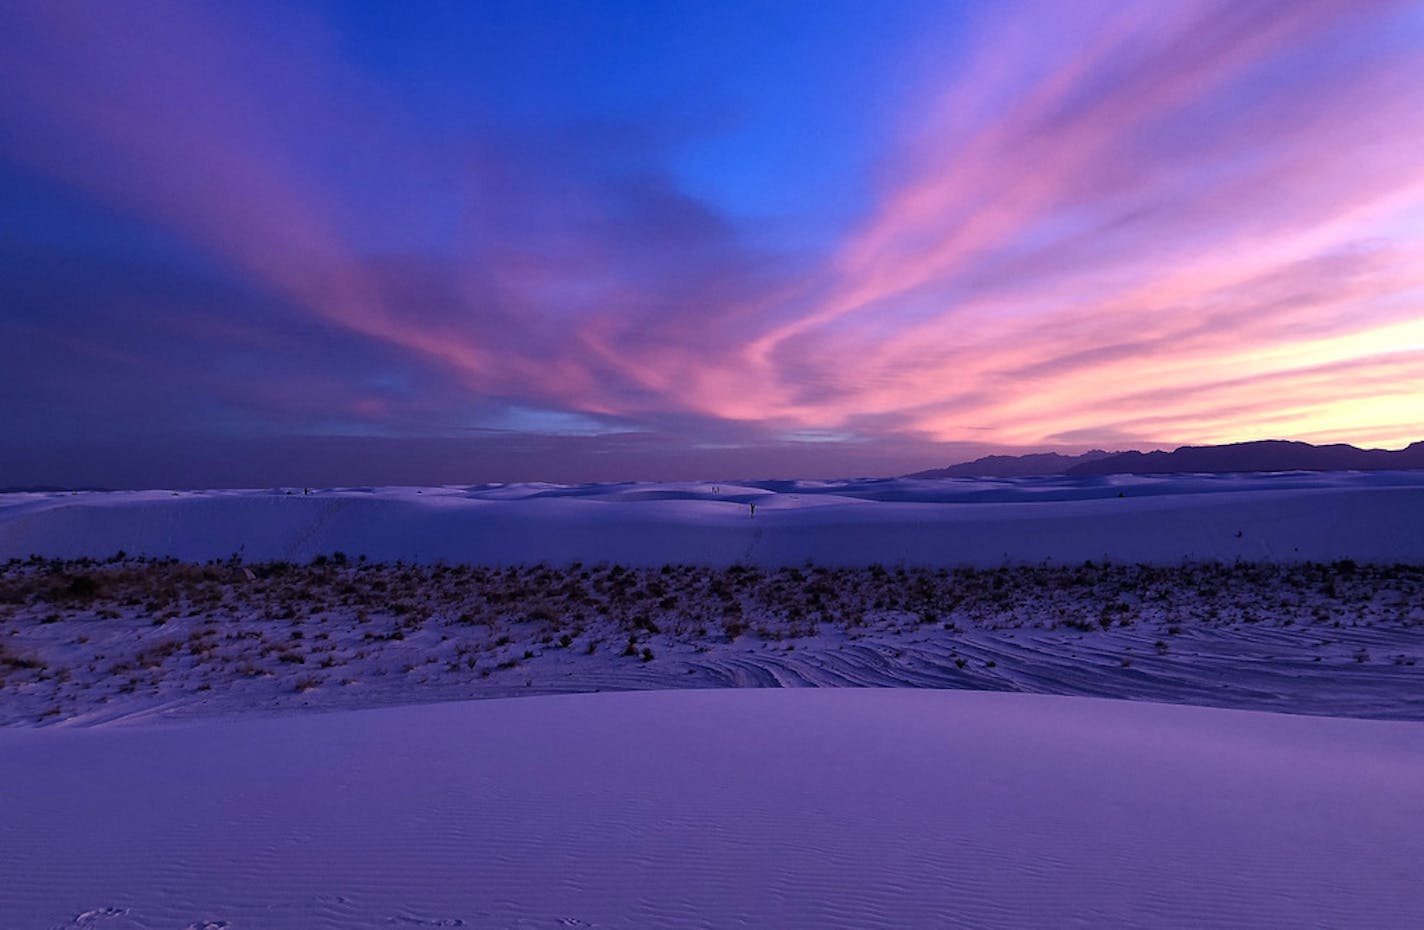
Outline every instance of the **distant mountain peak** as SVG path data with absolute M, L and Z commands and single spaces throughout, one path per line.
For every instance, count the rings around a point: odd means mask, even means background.
M 1297 471 L 1367 471 L 1424 469 L 1424 441 L 1415 441 L 1403 450 L 1362 449 L 1345 443 L 1318 445 L 1292 440 L 1259 440 L 1218 445 L 1182 446 L 1170 451 L 1157 450 L 1144 452 L 1134 450 L 1112 453 L 1097 449 L 1077 455 L 1046 453 L 986 456 L 969 462 L 907 475 L 913 478 L 968 477 L 1022 477 L 1065 474 L 1072 475 L 1206 473 Z
M 1078 455 L 1065 455 L 1057 453 L 1033 453 L 1021 455 L 991 455 L 982 457 L 973 461 L 915 473 L 905 477 L 916 478 L 972 477 L 1020 477 L 1066 473 L 1071 467 L 1111 456 L 1115 453 L 1095 449 Z

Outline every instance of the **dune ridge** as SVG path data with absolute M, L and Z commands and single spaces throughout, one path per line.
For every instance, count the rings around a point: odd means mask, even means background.
M 1424 561 L 1424 472 L 1279 475 L 967 480 L 871 479 L 841 482 L 692 483 L 560 486 L 543 485 L 258 491 L 45 493 L 0 495 L 0 559 L 106 557 L 116 552 L 199 561 L 230 558 L 303 561 L 337 550 L 378 560 L 488 564 L 616 562 L 633 567 L 664 564 L 860 565 L 870 563 L 947 566 L 1107 560 L 1169 564 L 1186 560 L 1355 561 Z

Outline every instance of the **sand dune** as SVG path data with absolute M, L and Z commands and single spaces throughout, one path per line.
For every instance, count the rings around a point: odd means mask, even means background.
M 304 930 L 408 927 L 1003 928 L 1416 928 L 1423 925 L 1424 730 L 1413 724 L 1300 717 L 1072 698 L 894 690 L 764 690 L 568 696 L 130 729 L 0 731 L 0 774 L 6 842 L 0 846 L 0 913 L 13 928 Z
M 115 552 L 196 560 L 227 558 L 304 560 L 337 550 L 374 559 L 502 564 L 612 561 L 627 565 L 690 564 L 855 564 L 972 565 L 1094 559 L 1162 563 L 1193 559 L 1424 561 L 1424 473 L 1344 473 L 1334 474 L 1006 479 L 992 481 L 891 479 L 838 482 L 764 482 L 757 484 L 542 485 L 287 491 L 135 492 L 0 495 L 0 558 L 106 556 Z
M 3 495 L 0 499 L 0 559 L 12 559 L 0 588 L 0 720 L 40 726 L 0 728 L 0 929 L 11 930 L 355 930 L 398 927 L 1169 928 L 1424 927 L 1424 733 L 1417 638 L 1424 528 L 1424 475 L 1278 476 L 640 485 Z M 499 700 L 500 696 L 626 688 L 657 690 Z M 28 557 L 108 557 L 123 549 L 129 560 L 63 564 Z M 226 561 L 211 566 L 134 561 L 133 555 Z

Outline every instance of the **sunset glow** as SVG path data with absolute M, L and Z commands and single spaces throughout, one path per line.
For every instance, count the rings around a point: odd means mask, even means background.
M 524 443 L 528 449 L 470 479 L 614 477 L 636 458 L 644 476 L 710 476 L 732 471 L 914 471 L 982 450 L 1122 448 L 1286 438 L 1399 448 L 1424 434 L 1424 7 L 1392 1 L 904 4 L 872 23 L 860 4 L 542 6 L 21 2 L 0 9 L 0 263 L 1 447 L 81 448 L 91 440 L 230 443 L 252 455 L 269 439 L 321 438 Z M 742 450 L 698 462 L 697 449 Z

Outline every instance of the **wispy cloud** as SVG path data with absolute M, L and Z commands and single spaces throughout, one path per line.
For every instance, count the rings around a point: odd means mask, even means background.
M 242 7 L 157 1 L 140 4 L 18 3 L 7 6 L 0 43 L 0 158 L 141 218 L 202 253 L 261 297 L 250 313 L 227 302 L 194 307 L 189 293 L 149 302 L 143 343 L 115 347 L 223 405 L 288 428 L 325 423 L 434 436 L 484 424 L 579 423 L 578 430 L 725 426 L 741 437 L 883 438 L 1010 446 L 1232 440 L 1286 435 L 1393 444 L 1417 437 L 1424 400 L 1424 104 L 1424 24 L 1408 5 L 1363 0 L 995 5 L 942 75 L 896 102 L 902 135 L 885 139 L 872 179 L 872 207 L 832 250 L 818 256 L 779 250 L 673 182 L 667 128 L 613 122 L 435 131 L 414 121 L 342 56 L 339 37 L 317 17 L 282 8 L 280 29 Z M 235 353 L 249 369 L 174 360 L 196 343 Z M 58 292 L 52 319 L 24 324 L 72 341 Z

